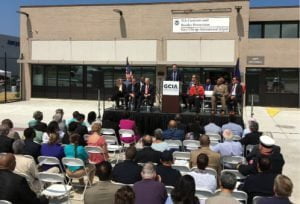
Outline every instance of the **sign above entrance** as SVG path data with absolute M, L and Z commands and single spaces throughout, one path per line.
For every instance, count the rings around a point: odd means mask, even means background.
M 229 32 L 229 17 L 215 17 L 211 18 L 173 18 L 173 32 L 178 33 L 183 33 L 204 32 Z
M 264 56 L 247 56 L 247 64 L 252 65 L 264 65 Z

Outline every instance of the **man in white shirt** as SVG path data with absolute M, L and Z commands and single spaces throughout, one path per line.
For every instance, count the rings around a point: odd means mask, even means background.
M 226 128 L 223 132 L 223 138 L 226 140 L 222 143 L 219 143 L 211 147 L 212 150 L 221 154 L 221 156 L 241 156 L 243 151 L 242 146 L 240 142 L 236 142 L 231 139 L 233 139 L 233 135 L 231 130 L 227 129 Z
M 202 153 L 198 155 L 197 160 L 197 165 L 198 169 L 189 173 L 188 174 L 192 176 L 194 178 L 196 186 L 196 189 L 203 189 L 208 190 L 212 192 L 215 192 L 217 185 L 217 181 L 215 176 L 211 174 L 207 173 L 207 171 L 205 170 L 208 165 L 209 159 L 207 155 L 203 153 Z

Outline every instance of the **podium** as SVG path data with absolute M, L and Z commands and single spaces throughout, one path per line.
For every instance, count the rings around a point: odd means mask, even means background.
M 179 113 L 181 112 L 180 103 L 180 99 L 181 85 L 179 81 L 163 81 L 162 103 L 162 112 L 169 113 Z

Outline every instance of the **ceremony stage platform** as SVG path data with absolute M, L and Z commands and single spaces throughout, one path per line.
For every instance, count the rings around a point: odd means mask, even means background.
M 162 113 L 158 108 L 154 108 L 152 112 L 140 111 L 142 112 L 130 111 L 129 110 L 131 119 L 135 120 L 137 126 L 141 134 L 153 134 L 153 131 L 157 128 L 166 129 L 169 120 L 174 119 L 176 114 L 166 113 Z M 120 118 L 121 120 L 125 111 L 126 110 L 116 110 L 112 108 L 109 108 L 104 110 L 103 116 L 103 120 L 111 119 L 115 122 L 119 122 Z M 186 124 L 193 122 L 193 120 L 197 113 L 193 112 L 186 111 L 181 113 L 182 118 L 182 122 Z M 220 126 L 228 122 L 229 115 L 223 115 L 215 114 L 215 123 Z M 199 113 L 201 120 L 201 125 L 205 125 L 209 123 L 209 119 L 211 115 L 210 113 Z M 236 122 L 244 127 L 244 124 L 242 116 L 238 115 L 236 117 Z

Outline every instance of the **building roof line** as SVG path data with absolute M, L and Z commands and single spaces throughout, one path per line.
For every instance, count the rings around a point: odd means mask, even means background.
M 255 7 L 250 7 L 250 9 L 270 9 L 268 8 L 272 9 L 275 8 L 273 9 L 282 8 L 300 8 L 300 5 L 295 5 L 293 6 L 269 6 Z

